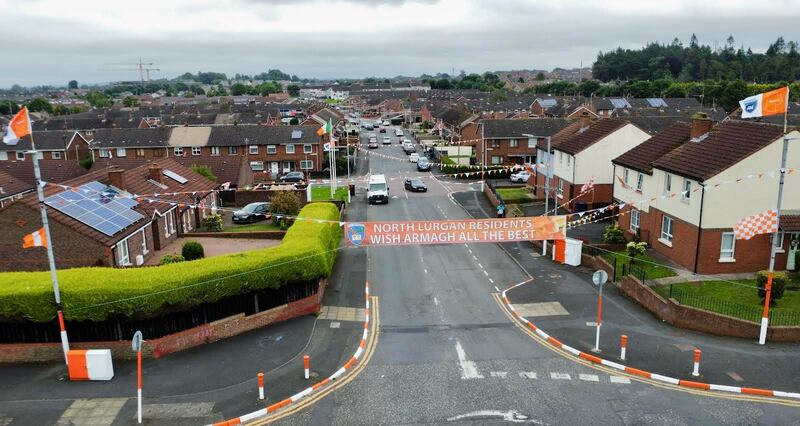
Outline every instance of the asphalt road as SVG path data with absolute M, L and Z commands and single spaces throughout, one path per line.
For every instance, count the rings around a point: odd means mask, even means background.
M 538 424 L 688 424 L 800 424 L 800 408 L 718 397 L 656 386 L 607 373 L 568 359 L 531 339 L 513 325 L 492 294 L 527 277 L 497 244 L 460 245 L 369 247 L 367 273 L 373 295 L 379 296 L 381 309 L 379 345 L 365 370 L 346 386 L 303 411 L 278 422 L 285 425 L 349 424 L 500 424 L 511 422 Z M 428 194 L 406 194 L 397 178 L 417 173 L 413 164 L 372 155 L 369 162 L 370 173 L 385 173 L 390 180 L 390 204 L 367 207 L 363 191 L 353 202 L 366 210 L 366 220 L 408 220 L 463 219 L 469 216 L 449 198 L 450 190 L 470 190 L 469 185 L 441 183 L 430 177 Z M 396 145 L 372 150 L 401 158 L 403 153 Z

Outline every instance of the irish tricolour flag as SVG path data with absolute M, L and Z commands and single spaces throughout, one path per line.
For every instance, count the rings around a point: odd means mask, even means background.
M 16 145 L 21 138 L 32 133 L 31 124 L 27 108 L 23 107 L 10 121 L 3 138 L 3 142 L 8 145 Z
M 320 129 L 318 129 L 317 133 L 319 136 L 323 136 L 325 134 L 331 134 L 333 129 L 332 122 L 330 119 L 325 123 L 324 123 Z
M 755 95 L 739 101 L 742 111 L 741 118 L 752 118 L 785 113 L 788 107 L 789 87 L 784 87 L 775 90 Z

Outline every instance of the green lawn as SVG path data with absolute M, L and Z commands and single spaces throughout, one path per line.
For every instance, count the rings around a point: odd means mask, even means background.
M 324 99 L 324 101 L 326 104 L 335 105 L 340 103 L 340 101 L 333 99 L 328 98 Z
M 330 186 L 315 186 L 317 187 L 312 187 L 311 192 L 312 197 L 311 201 L 322 201 L 331 200 L 330 191 Z M 348 187 L 338 187 L 336 191 L 333 199 L 337 200 L 346 201 L 347 199 Z
M 654 260 L 645 254 L 636 258 L 634 265 L 638 268 L 644 269 L 646 274 L 646 279 L 654 279 L 674 276 L 677 275 L 673 270 L 665 267 L 654 265 L 649 262 L 654 262 Z M 603 253 L 601 256 L 613 266 L 615 256 L 618 258 L 617 262 L 616 279 L 618 280 L 622 278 L 623 269 L 622 265 L 630 263 L 630 258 L 626 256 L 625 251 L 613 252 L 615 253 L 607 252 Z
M 517 203 L 522 202 L 533 201 L 528 195 L 532 192 L 525 188 L 497 188 L 496 192 L 504 201 Z
M 263 231 L 276 231 L 280 230 L 280 227 L 275 225 L 269 219 L 268 221 L 256 222 L 256 223 L 241 225 L 236 224 L 230 226 L 223 229 L 224 232 L 240 232 Z
M 673 297 L 683 304 L 757 322 L 760 317 L 763 304 L 757 292 L 755 279 L 749 280 L 737 280 L 732 282 L 712 281 L 706 281 L 698 283 L 687 283 L 673 284 Z M 782 297 L 775 305 L 770 308 L 773 325 L 800 325 L 800 291 L 791 291 L 790 288 L 798 288 L 798 282 L 796 277 L 794 282 L 788 285 Z M 670 291 L 670 285 L 652 288 L 663 297 L 669 297 Z

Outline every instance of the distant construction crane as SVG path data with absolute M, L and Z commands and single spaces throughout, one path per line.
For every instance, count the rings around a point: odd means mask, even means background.
M 139 70 L 140 78 L 142 86 L 147 82 L 149 83 L 150 79 L 150 75 L 149 75 L 151 71 L 162 71 L 157 68 L 150 68 L 155 64 L 151 62 L 143 62 L 140 57 L 137 63 L 118 63 L 106 64 L 109 65 L 132 65 L 138 67 L 134 69 L 116 69 L 113 71 L 132 71 Z

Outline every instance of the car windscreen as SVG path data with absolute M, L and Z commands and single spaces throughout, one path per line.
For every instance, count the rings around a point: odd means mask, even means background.
M 386 189 L 386 184 L 384 183 L 371 183 L 369 186 L 369 191 L 372 192 L 381 191 L 385 191 Z
M 246 212 L 254 212 L 259 205 L 258 203 L 253 203 L 245 206 L 242 210 Z
M 424 186 L 423 182 L 421 180 L 417 179 L 413 179 L 409 182 L 414 186 Z

